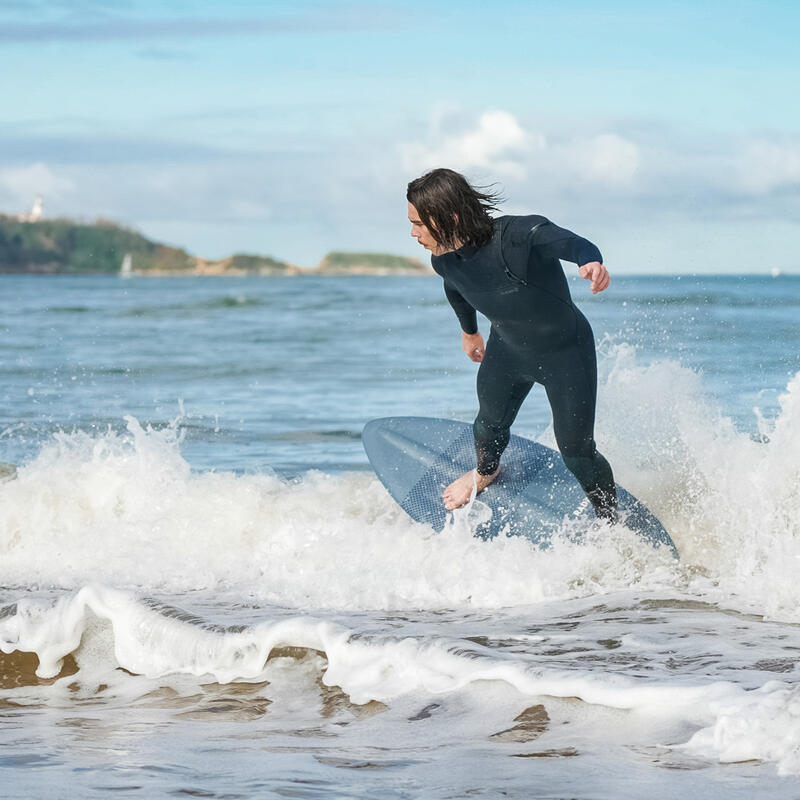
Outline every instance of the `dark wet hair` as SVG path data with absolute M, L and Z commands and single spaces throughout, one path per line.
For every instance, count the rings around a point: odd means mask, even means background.
M 469 183 L 463 175 L 447 168 L 437 168 L 410 182 L 407 188 L 407 199 L 417 210 L 422 221 L 434 236 L 439 244 L 449 249 L 454 249 L 467 244 L 481 246 L 489 242 L 495 229 L 489 211 L 495 211 L 502 198 L 499 193 L 480 190 Z M 479 187 L 486 190 L 490 187 Z

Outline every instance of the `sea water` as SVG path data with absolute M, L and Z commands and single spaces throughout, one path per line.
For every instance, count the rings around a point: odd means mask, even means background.
M 800 788 L 800 277 L 615 277 L 608 291 L 592 297 L 585 282 L 573 280 L 572 292 L 594 327 L 599 352 L 598 443 L 620 482 L 660 516 L 682 555 L 678 562 L 619 527 L 598 527 L 578 546 L 568 531 L 543 552 L 521 538 L 475 539 L 467 508 L 440 535 L 406 517 L 372 474 L 358 438 L 367 419 L 396 414 L 472 419 L 476 366 L 461 354 L 459 328 L 435 277 L 162 278 L 0 277 L 0 715 L 0 793 L 5 798 L 53 797 L 548 798 L 798 797 Z M 552 445 L 549 410 L 541 387 L 534 387 L 513 430 Z

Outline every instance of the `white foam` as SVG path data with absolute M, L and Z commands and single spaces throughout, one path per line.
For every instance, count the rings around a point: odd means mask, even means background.
M 455 524 L 439 535 L 407 518 L 373 476 L 359 473 L 335 476 L 314 472 L 289 483 L 272 475 L 194 474 L 182 458 L 175 429 L 144 431 L 134 419 L 128 419 L 128 434 L 60 435 L 29 464 L 20 469 L 16 479 L 0 485 L 0 584 L 76 587 L 89 583 L 176 593 L 201 589 L 227 590 L 273 603 L 304 608 L 389 608 L 492 607 L 526 604 L 624 587 L 645 578 L 655 584 L 674 580 L 677 567 L 667 552 L 657 552 L 624 529 L 597 531 L 587 547 L 563 541 L 544 553 L 522 538 L 500 538 L 489 543 L 473 537 L 468 524 Z
M 732 696 L 717 704 L 715 723 L 700 730 L 681 748 L 690 754 L 717 759 L 725 764 L 754 760 L 776 762 L 781 775 L 800 774 L 800 687 L 778 682 L 771 682 L 755 691 Z
M 704 391 L 701 376 L 672 361 L 641 365 L 631 347 L 612 347 L 602 362 L 597 439 L 621 483 L 642 499 L 664 522 L 681 552 L 680 566 L 619 528 L 589 538 L 588 547 L 561 541 L 544 553 L 521 539 L 476 540 L 462 520 L 439 535 L 409 520 L 370 474 L 330 475 L 314 472 L 288 483 L 271 474 L 193 473 L 181 455 L 178 429 L 145 430 L 130 417 L 126 434 L 60 434 L 13 478 L 0 484 L 0 584 L 77 587 L 93 582 L 152 591 L 228 590 L 273 603 L 304 608 L 423 608 L 521 605 L 618 589 L 631 585 L 685 589 L 705 598 L 787 621 L 800 619 L 800 586 L 795 578 L 800 552 L 800 375 L 794 377 L 780 399 L 781 412 L 771 424 L 760 422 L 766 443 L 739 432 Z M 482 511 L 479 497 L 466 516 Z
M 800 587 L 795 578 L 800 559 L 800 423 L 800 373 L 794 376 L 779 399 L 781 412 L 771 425 L 760 419 L 764 442 L 738 431 L 704 390 L 700 376 L 672 361 L 639 366 L 634 349 L 624 346 L 612 349 L 603 365 L 607 375 L 600 391 L 598 441 L 616 469 L 617 479 L 645 502 L 664 523 L 678 546 L 683 562 L 712 580 L 696 579 L 693 589 L 712 598 L 779 619 L 800 620 Z
M 37 673 L 44 678 L 58 674 L 63 657 L 72 652 L 80 666 L 90 666 L 99 649 L 95 643 L 89 654 L 81 651 L 82 637 L 97 619 L 107 622 L 109 651 L 114 653 L 115 664 L 135 673 L 153 677 L 174 674 L 210 675 L 220 682 L 259 679 L 272 649 L 281 645 L 322 650 L 328 659 L 325 683 L 342 687 L 356 704 L 376 700 L 387 701 L 420 688 L 428 692 L 452 692 L 478 680 L 502 680 L 528 695 L 576 696 L 587 702 L 615 708 L 688 713 L 701 720 L 706 712 L 697 704 L 705 699 L 741 693 L 733 684 L 721 683 L 696 687 L 671 687 L 656 683 L 637 683 L 625 677 L 585 671 L 528 671 L 520 660 L 476 646 L 473 653 L 464 652 L 464 641 L 449 643 L 440 639 L 378 635 L 357 638 L 343 626 L 307 617 L 268 621 L 228 633 L 212 626 L 188 622 L 142 602 L 129 593 L 100 586 L 88 586 L 55 602 L 21 599 L 15 612 L 0 621 L 0 647 L 4 652 L 21 651 L 37 653 L 40 663 Z
M 100 677 L 118 667 L 148 677 L 189 675 L 223 682 L 264 680 L 269 654 L 279 646 L 315 649 L 325 654 L 324 684 L 341 687 L 356 704 L 376 700 L 388 703 L 408 694 L 447 694 L 487 681 L 508 685 L 524 696 L 542 698 L 579 698 L 590 706 L 629 711 L 662 725 L 666 721 L 699 729 L 679 750 L 725 762 L 758 759 L 776 761 L 784 774 L 800 773 L 800 689 L 775 681 L 751 692 L 727 681 L 687 683 L 685 679 L 637 679 L 590 668 L 565 671 L 530 666 L 523 655 L 476 646 L 466 651 L 464 640 L 450 642 L 429 636 L 396 638 L 384 633 L 364 637 L 338 624 L 307 617 L 265 621 L 251 626 L 229 631 L 181 617 L 140 601 L 126 592 L 93 585 L 55 602 L 21 600 L 15 613 L 0 619 L 0 649 L 7 653 L 16 650 L 38 653 L 41 677 L 57 675 L 62 657 L 72 652 L 83 675 Z

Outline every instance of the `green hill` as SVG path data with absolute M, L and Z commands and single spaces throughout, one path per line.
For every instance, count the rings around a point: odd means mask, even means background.
M 196 260 L 183 250 L 153 242 L 137 232 L 110 222 L 99 220 L 93 224 L 84 224 L 65 219 L 44 220 L 24 223 L 0 214 L 0 273 L 118 273 L 125 254 L 130 253 L 134 270 L 138 272 L 151 271 L 190 272 L 195 269 Z
M 329 274 L 405 274 L 412 273 L 426 274 L 430 273 L 430 268 L 415 258 L 378 253 L 332 251 L 325 256 L 317 268 L 317 272 Z
M 251 272 L 256 272 L 260 274 L 277 274 L 290 272 L 293 273 L 299 271 L 298 268 L 268 256 L 241 253 L 237 253 L 230 257 L 230 269 Z

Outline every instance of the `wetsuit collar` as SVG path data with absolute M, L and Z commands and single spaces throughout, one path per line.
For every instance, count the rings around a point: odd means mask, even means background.
M 464 260 L 472 258 L 482 248 L 473 244 L 467 244 L 454 251 L 452 251 L 459 259 Z M 491 241 L 496 241 L 502 232 L 501 218 L 497 218 L 493 220 L 494 228 L 494 232 Z
M 452 252 L 462 260 L 470 258 L 475 255 L 479 248 L 473 244 L 467 244 L 456 250 Z

